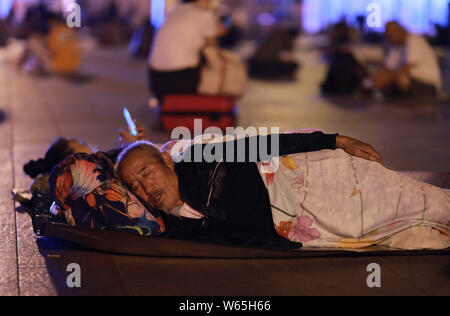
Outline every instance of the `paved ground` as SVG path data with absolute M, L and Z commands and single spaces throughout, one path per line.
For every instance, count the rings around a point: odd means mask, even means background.
M 99 50 L 88 53 L 84 66 L 84 73 L 92 77 L 90 82 L 76 83 L 58 78 L 35 79 L 16 73 L 10 63 L 10 52 L 0 51 L 0 295 L 114 294 L 187 295 L 250 295 L 361 294 L 365 295 L 396 294 L 428 295 L 445 294 L 450 295 L 450 256 L 307 259 L 281 260 L 217 260 L 148 258 L 112 255 L 92 252 L 49 239 L 36 240 L 28 216 L 14 211 L 10 193 L 12 187 L 27 188 L 30 182 L 23 174 L 21 166 L 29 160 L 41 157 L 52 139 L 58 136 L 81 137 L 102 149 L 114 147 L 117 129 L 124 126 L 120 108 L 126 104 L 135 116 L 148 127 L 155 142 L 166 141 L 170 136 L 152 130 L 156 120 L 147 106 L 148 97 L 144 62 L 129 59 L 124 50 Z M 317 84 L 323 76 L 324 68 L 317 62 L 319 58 L 316 53 L 303 53 L 304 68 L 297 83 L 276 83 L 250 82 L 247 95 L 240 101 L 239 126 L 279 126 L 282 131 L 297 128 L 314 127 L 357 137 L 373 144 L 384 155 L 387 167 L 398 170 L 450 171 L 450 104 L 418 101 L 395 106 L 379 102 L 359 100 L 327 100 L 318 96 Z M 82 289 L 70 290 L 65 284 L 67 263 L 79 263 L 82 268 Z M 382 289 L 369 289 L 366 285 L 366 266 L 374 261 L 382 266 Z M 278 267 L 282 272 L 275 275 L 268 273 Z

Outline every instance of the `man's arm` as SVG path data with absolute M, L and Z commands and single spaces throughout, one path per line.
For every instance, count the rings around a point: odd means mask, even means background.
M 377 162 L 383 165 L 383 159 L 381 155 L 370 145 L 355 139 L 345 136 L 336 136 L 336 148 L 344 149 L 348 154 L 368 160 Z
M 248 137 L 232 141 L 206 144 L 197 144 L 187 149 L 184 156 L 183 160 L 191 162 L 216 162 L 220 161 L 231 162 L 257 162 L 266 161 L 276 157 L 300 153 L 318 151 L 326 149 L 334 150 L 340 148 L 352 155 L 366 159 L 382 163 L 382 159 L 372 146 L 351 138 L 334 134 L 325 134 L 321 132 L 317 132 L 309 134 L 298 133 L 292 134 L 274 134 L 266 136 L 258 136 Z

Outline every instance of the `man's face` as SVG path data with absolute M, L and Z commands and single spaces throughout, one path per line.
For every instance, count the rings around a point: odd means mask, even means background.
M 121 164 L 119 168 L 119 175 L 122 182 L 131 188 L 134 193 L 153 207 L 163 211 L 168 212 L 174 208 L 180 201 L 180 197 L 178 185 L 178 178 L 174 170 L 173 162 L 168 154 L 163 154 L 163 162 L 156 157 L 152 157 L 143 150 L 136 150 L 128 155 Z
M 403 32 L 394 26 L 388 26 L 385 33 L 386 37 L 391 44 L 396 46 L 400 46 L 404 44 L 405 42 L 405 37 L 404 32 Z

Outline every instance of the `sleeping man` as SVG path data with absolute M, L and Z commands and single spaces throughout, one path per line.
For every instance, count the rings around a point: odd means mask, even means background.
M 125 149 L 119 157 L 116 173 L 123 183 L 153 210 L 162 210 L 165 214 L 165 234 L 170 237 L 270 248 L 293 248 L 301 242 L 304 246 L 319 247 L 364 247 L 380 243 L 396 233 L 418 226 L 431 227 L 448 236 L 450 217 L 450 192 L 427 184 L 418 182 L 383 167 L 381 156 L 369 145 L 348 137 L 315 132 L 308 134 L 287 134 L 252 137 L 239 141 L 210 144 L 195 144 L 185 149 L 181 159 L 175 159 L 167 152 L 162 153 L 150 142 L 138 142 Z M 259 150 L 251 151 L 251 144 L 270 148 L 275 139 L 278 145 L 277 152 L 262 156 Z M 196 153 L 212 151 L 215 157 L 223 157 L 214 161 L 204 159 L 199 161 Z

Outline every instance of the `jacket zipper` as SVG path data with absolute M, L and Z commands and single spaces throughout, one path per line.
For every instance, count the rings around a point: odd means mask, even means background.
M 221 164 L 221 162 L 219 162 L 216 166 L 212 176 L 211 179 L 211 185 L 207 203 L 207 205 L 205 206 L 209 207 L 210 205 L 212 195 L 214 188 L 214 182 L 218 169 Z M 205 216 L 203 219 L 202 223 L 202 227 L 207 228 L 208 222 L 208 216 Z
M 214 187 L 214 183 L 215 177 L 217 173 L 218 169 L 222 162 L 219 162 L 216 166 L 211 179 L 212 181 L 207 203 L 207 207 L 211 206 L 210 205 L 212 195 Z

